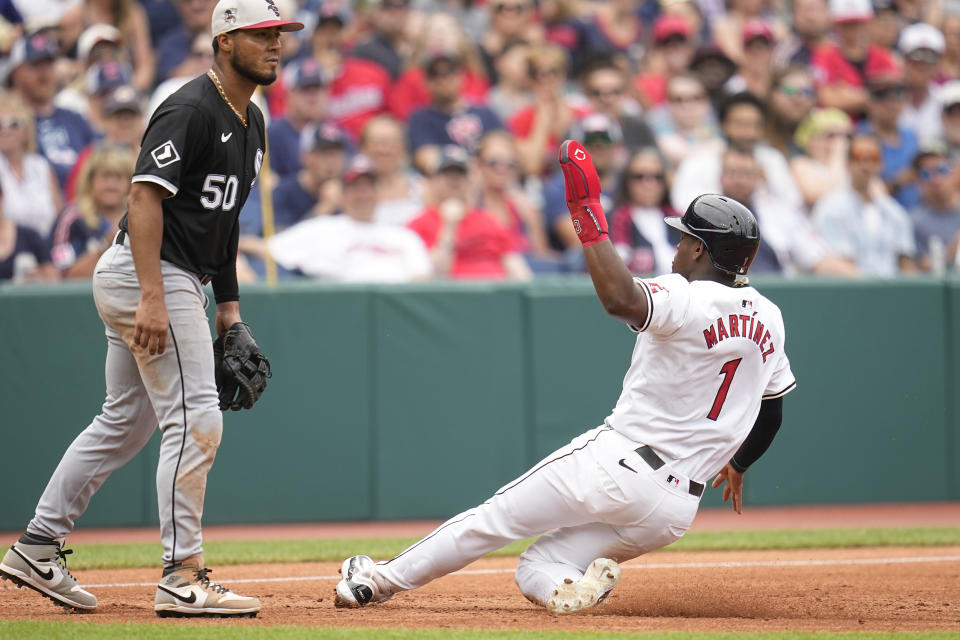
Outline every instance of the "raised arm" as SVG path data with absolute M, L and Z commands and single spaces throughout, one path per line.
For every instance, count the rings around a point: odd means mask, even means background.
M 601 191 L 599 178 L 588 152 L 576 141 L 567 140 L 560 147 L 559 160 L 565 181 L 567 206 L 573 222 L 573 226 L 583 246 L 587 266 L 597 294 L 605 310 L 611 315 L 633 326 L 642 326 L 646 321 L 649 311 L 647 296 L 637 283 L 609 240 L 606 219 L 600 200 Z

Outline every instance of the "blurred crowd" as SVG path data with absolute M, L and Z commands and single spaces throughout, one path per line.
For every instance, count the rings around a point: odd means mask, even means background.
M 748 205 L 758 216 L 763 243 L 750 273 L 866 277 L 956 270 L 960 213 L 960 0 L 357 0 L 271 0 L 306 29 L 283 35 L 281 76 L 255 97 L 268 119 L 268 163 L 240 216 L 240 280 L 260 280 L 275 267 L 280 278 L 399 282 L 432 279 L 527 279 L 540 275 L 584 272 L 584 261 L 567 212 L 556 156 L 560 141 L 574 137 L 590 150 L 601 178 L 612 241 L 632 271 L 646 275 L 670 272 L 676 238 L 662 218 L 680 214 L 698 193 L 723 193 Z M 171 93 L 212 65 L 210 21 L 214 0 L 0 0 L 0 282 L 87 278 L 117 231 L 145 125 L 154 109 Z

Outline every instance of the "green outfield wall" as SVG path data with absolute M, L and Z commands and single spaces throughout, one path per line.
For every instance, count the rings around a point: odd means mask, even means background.
M 588 280 L 543 280 L 527 285 L 486 284 L 347 287 L 296 282 L 272 290 L 253 286 L 242 291 L 242 312 L 273 364 L 274 378 L 254 411 L 225 413 L 224 439 L 208 482 L 205 523 L 442 518 L 476 504 L 558 446 L 601 422 L 617 399 L 635 337 L 622 324 L 605 315 Z M 787 348 L 799 387 L 785 399 L 785 423 L 772 449 L 747 475 L 744 501 L 754 505 L 960 500 L 960 369 L 960 279 L 924 278 L 886 281 L 756 280 L 757 287 L 781 307 L 787 327 Z M 71 439 L 84 428 L 102 403 L 105 342 L 88 283 L 52 287 L 0 288 L 0 457 L 6 489 L 0 495 L 0 530 L 17 530 L 27 522 L 48 478 Z M 129 465 L 109 478 L 79 523 L 83 526 L 156 524 L 155 487 L 158 435 Z M 707 490 L 705 505 L 719 505 L 719 491 Z

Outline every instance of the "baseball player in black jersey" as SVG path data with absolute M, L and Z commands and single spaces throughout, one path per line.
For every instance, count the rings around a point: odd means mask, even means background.
M 147 443 L 158 424 L 162 434 L 157 483 L 164 570 L 156 591 L 155 608 L 158 616 L 253 616 L 261 609 L 258 598 L 240 596 L 211 581 L 202 556 L 201 519 L 207 474 L 213 463 L 222 434 L 222 418 L 214 372 L 214 357 L 203 285 L 212 281 L 217 309 L 215 323 L 218 336 L 240 321 L 236 267 L 238 215 L 261 168 L 265 139 L 263 114 L 249 101 L 256 87 L 276 80 L 280 48 L 280 32 L 303 29 L 300 23 L 282 20 L 274 0 L 220 0 L 213 11 L 212 26 L 215 61 L 212 69 L 170 96 L 153 115 L 143 139 L 124 219 L 114 245 L 98 260 L 93 283 L 95 302 L 106 329 L 108 343 L 105 372 L 107 395 L 100 414 L 71 444 L 49 482 L 26 531 L 0 561 L 0 576 L 36 590 L 64 607 L 87 611 L 96 607 L 98 599 L 80 587 L 65 567 L 63 541 L 109 474 L 127 463 Z

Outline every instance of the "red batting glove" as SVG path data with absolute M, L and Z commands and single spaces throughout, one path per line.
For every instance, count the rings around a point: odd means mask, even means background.
M 566 200 L 575 230 L 584 248 L 608 238 L 608 227 L 604 212 L 600 203 L 601 185 L 596 169 L 588 153 L 580 143 L 567 139 L 560 147 L 559 160 L 565 183 Z

